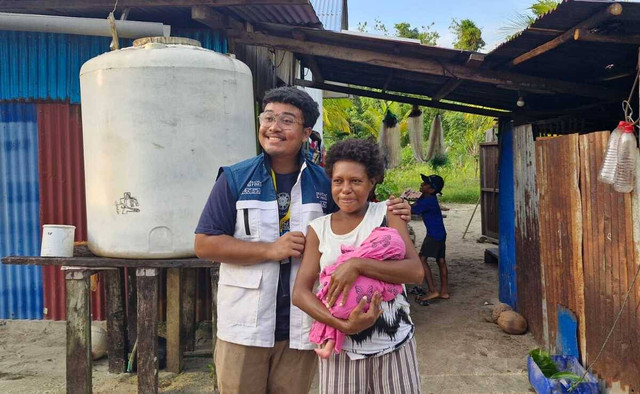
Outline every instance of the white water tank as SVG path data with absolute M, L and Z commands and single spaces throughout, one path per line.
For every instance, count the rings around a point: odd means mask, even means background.
M 96 255 L 121 258 L 176 258 L 193 256 L 194 231 L 220 166 L 232 164 L 257 154 L 251 71 L 245 64 L 231 57 L 201 48 L 197 41 L 170 37 L 137 40 L 132 47 L 104 54 L 85 62 L 80 72 L 89 249 Z

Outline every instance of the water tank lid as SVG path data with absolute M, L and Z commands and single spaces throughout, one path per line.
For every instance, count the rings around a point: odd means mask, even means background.
M 134 40 L 133 45 L 135 47 L 141 47 L 149 43 L 156 43 L 176 45 L 186 45 L 198 47 L 202 47 L 201 43 L 197 40 L 181 37 L 145 37 Z

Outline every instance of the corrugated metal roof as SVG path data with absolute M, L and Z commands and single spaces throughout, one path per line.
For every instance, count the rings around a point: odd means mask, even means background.
M 36 119 L 36 106 L 32 104 L 18 103 L 0 103 L 0 255 L 39 255 L 40 243 L 39 192 L 38 177 L 38 135 Z M 42 271 L 39 266 L 12 266 L 0 265 L 0 319 L 41 319 L 43 306 Z
M 297 4 L 253 5 L 248 0 L 246 5 L 216 7 L 216 11 L 234 16 L 239 19 L 251 23 L 262 22 L 286 24 L 297 26 L 320 27 L 321 23 L 309 2 L 297 2 Z M 106 18 L 114 6 L 96 6 L 89 2 L 83 5 L 77 3 L 71 4 L 57 0 L 31 0 L 27 2 L 16 2 L 6 5 L 0 3 L 0 11 L 4 12 L 25 13 L 101 18 Z M 165 0 L 145 7 L 130 7 L 128 20 L 160 22 L 176 27 L 193 28 L 201 28 L 201 24 L 191 18 L 191 6 L 177 6 L 167 5 L 171 3 Z M 115 17 L 119 17 L 120 13 L 126 7 L 118 6 Z M 200 5 L 208 5 L 205 0 Z
M 325 30 L 342 31 L 343 2 L 343 0 L 311 0 L 314 9 Z
M 67 224 L 76 226 L 75 241 L 87 241 L 87 231 L 82 130 L 80 105 L 72 105 L 64 103 L 44 103 L 37 105 L 37 115 L 39 142 L 39 167 L 41 220 L 43 224 Z M 43 267 L 44 303 L 47 311 L 45 319 L 64 320 L 66 316 L 66 290 L 64 274 L 59 267 Z M 105 306 L 105 291 L 103 281 L 99 281 L 96 291 L 91 293 L 91 308 L 93 320 L 102 320 L 106 319 Z
M 294 4 L 290 5 L 259 5 L 233 6 L 221 8 L 222 12 L 227 12 L 239 19 L 247 21 L 251 23 L 272 23 L 297 26 L 320 27 L 321 23 L 312 6 L 308 5 L 299 5 Z

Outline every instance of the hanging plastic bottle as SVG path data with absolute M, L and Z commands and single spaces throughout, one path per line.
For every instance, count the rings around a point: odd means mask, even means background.
M 632 191 L 634 187 L 636 163 L 638 152 L 636 139 L 634 133 L 634 125 L 631 123 L 626 123 L 618 145 L 618 156 L 615 180 L 614 185 L 614 190 L 621 193 L 627 193 Z
M 608 184 L 614 184 L 617 165 L 618 151 L 618 147 L 623 128 L 628 123 L 624 121 L 620 121 L 617 127 L 612 132 L 608 141 L 608 145 L 604 160 L 601 166 L 598 177 L 598 181 Z

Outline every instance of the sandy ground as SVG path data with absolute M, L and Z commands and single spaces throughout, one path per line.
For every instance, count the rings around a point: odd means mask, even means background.
M 504 333 L 495 325 L 484 321 L 480 312 L 485 302 L 496 302 L 498 283 L 497 266 L 483 263 L 484 248 L 494 245 L 479 244 L 474 241 L 480 236 L 480 219 L 476 216 L 464 241 L 461 237 L 475 206 L 450 204 L 445 223 L 448 232 L 447 251 L 451 299 L 434 301 L 430 306 L 422 306 L 412 303 L 412 317 L 415 324 L 423 393 L 532 392 L 527 380 L 525 359 L 527 351 L 538 346 L 530 335 L 512 336 Z M 65 323 L 45 321 L 0 321 L 0 393 L 65 393 Z M 214 391 L 207 365 L 212 361 L 206 357 L 188 357 L 185 361 L 185 371 L 179 375 L 163 372 L 159 375 L 160 391 L 170 393 L 196 393 Z M 94 362 L 93 387 L 95 393 L 123 393 L 136 392 L 137 382 L 135 374 L 108 374 L 106 358 Z M 410 224 L 415 230 L 419 247 L 425 231 L 421 221 L 414 221 Z M 434 262 L 430 264 L 435 275 L 438 269 Z M 208 343 L 200 343 L 201 347 L 208 348 Z M 315 383 L 312 392 L 317 390 Z

